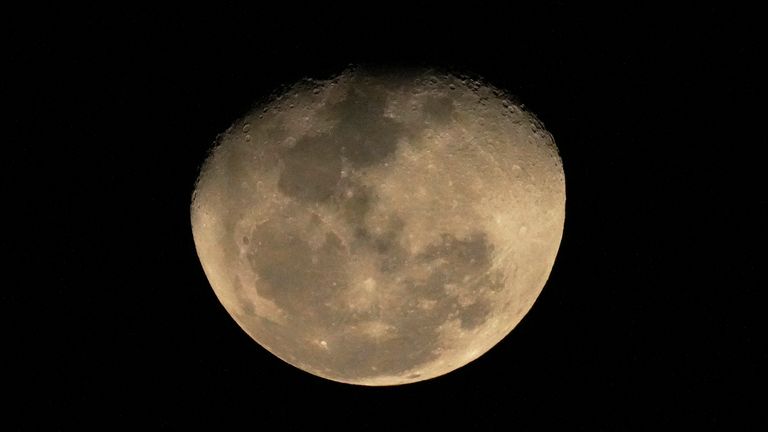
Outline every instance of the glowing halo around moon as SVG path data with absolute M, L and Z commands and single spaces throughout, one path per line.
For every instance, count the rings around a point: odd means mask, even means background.
M 254 340 L 281 359 L 305 371 L 335 381 L 366 385 L 398 385 L 441 376 L 478 358 L 505 337 L 532 307 L 551 271 L 562 236 L 565 214 L 565 177 L 554 140 L 538 121 L 502 92 L 482 82 L 428 70 L 373 72 L 353 68 L 328 81 L 306 81 L 296 84 L 279 97 L 251 111 L 221 135 L 200 172 L 190 211 L 196 251 L 215 293 L 231 316 Z

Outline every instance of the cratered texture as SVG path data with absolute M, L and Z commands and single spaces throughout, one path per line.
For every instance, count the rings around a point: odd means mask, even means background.
M 312 374 L 342 382 L 369 385 L 394 385 L 429 379 L 451 371 L 479 357 L 506 336 L 530 309 L 546 282 L 557 254 L 564 223 L 565 186 L 563 168 L 553 139 L 533 116 L 498 90 L 477 80 L 426 70 L 376 72 L 350 69 L 330 81 L 304 81 L 244 116 L 222 135 L 201 170 L 190 210 L 197 253 L 213 289 L 228 312 L 253 339 L 281 359 Z

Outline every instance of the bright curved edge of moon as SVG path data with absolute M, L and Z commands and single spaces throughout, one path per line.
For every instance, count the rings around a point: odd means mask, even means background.
M 411 383 L 441 376 L 478 358 L 507 336 L 531 308 L 548 278 L 562 238 L 565 214 L 565 183 L 562 163 L 553 139 L 537 119 L 497 89 L 482 82 L 430 70 L 408 70 L 380 73 L 353 68 L 328 81 L 303 81 L 270 102 L 251 111 L 221 135 L 201 170 L 192 200 L 191 221 L 196 249 L 207 278 L 225 309 L 251 337 L 275 356 L 311 374 L 340 382 L 374 386 Z

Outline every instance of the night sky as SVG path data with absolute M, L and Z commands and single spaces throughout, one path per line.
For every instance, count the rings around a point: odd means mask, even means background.
M 190 10 L 161 13 L 153 10 L 53 10 L 6 15 L 5 66 L 12 110 L 4 161 L 3 192 L 8 198 L 5 247 L 13 258 L 5 263 L 13 279 L 3 290 L 6 394 L 14 401 L 4 411 L 11 430 L 29 430 L 41 421 L 60 430 L 77 430 L 83 425 L 102 425 L 106 430 L 135 423 L 151 429 L 201 425 L 209 429 L 407 429 L 602 430 L 653 429 L 681 422 L 719 429 L 768 423 L 765 407 L 766 338 L 762 297 L 766 210 L 761 150 L 765 145 L 762 61 L 766 51 L 755 11 L 704 7 L 684 9 L 592 8 L 558 2 L 545 7 L 492 9 L 473 4 L 414 9 L 385 4 L 309 11 L 296 5 L 280 11 L 259 5 L 250 10 Z M 394 66 L 433 66 L 477 75 L 514 95 L 542 120 L 557 142 L 565 169 L 567 197 L 564 237 L 551 276 L 532 310 L 507 338 L 479 359 L 443 377 L 406 386 L 372 388 L 340 384 L 305 373 L 269 354 L 239 328 L 215 297 L 196 256 L 188 210 L 198 170 L 216 136 L 260 100 L 303 77 L 326 78 L 359 63 Z

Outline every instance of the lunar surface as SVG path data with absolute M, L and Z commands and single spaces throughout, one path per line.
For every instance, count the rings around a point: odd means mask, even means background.
M 504 338 L 531 308 L 549 276 L 561 240 L 565 214 L 565 178 L 554 140 L 537 119 L 497 89 L 477 80 L 426 70 L 376 72 L 351 68 L 330 81 L 303 81 L 244 116 L 220 136 L 201 170 L 192 201 L 191 220 L 196 249 L 205 272 L 218 298 L 237 323 L 257 342 L 279 358 L 307 372 L 336 381 L 365 385 L 397 385 L 441 376 L 476 359 Z

